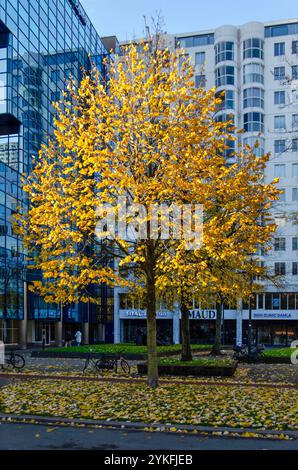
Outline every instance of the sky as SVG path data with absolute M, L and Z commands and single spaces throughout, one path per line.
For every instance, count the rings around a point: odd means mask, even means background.
M 263 22 L 284 19 L 298 18 L 298 11 L 297 0 L 109 0 L 80 0 L 86 12 L 100 35 L 105 36 L 116 35 L 120 41 L 130 39 L 142 37 L 144 33 L 144 14 L 147 18 L 147 22 L 150 26 L 152 16 L 157 12 L 161 12 L 165 22 L 164 30 L 169 33 L 181 33 L 214 28 L 226 24 L 240 25 L 246 22 L 254 20 Z

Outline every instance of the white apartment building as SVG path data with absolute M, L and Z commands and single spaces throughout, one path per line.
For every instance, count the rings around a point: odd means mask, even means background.
M 243 142 L 253 146 L 257 139 L 260 144 L 259 152 L 271 152 L 271 157 L 266 169 L 265 178 L 269 181 L 276 177 L 280 178 L 279 187 L 285 191 L 273 210 L 279 225 L 276 233 L 272 251 L 260 259 L 277 273 L 282 275 L 283 287 L 279 289 L 267 285 L 264 294 L 256 296 L 252 314 L 254 334 L 258 341 L 270 345 L 285 345 L 298 338 L 298 226 L 293 224 L 290 217 L 293 212 L 298 210 L 298 18 L 290 20 L 266 23 L 252 22 L 239 26 L 222 26 L 214 30 L 164 36 L 168 48 L 179 48 L 188 55 L 195 68 L 195 81 L 198 86 L 203 85 L 209 88 L 215 86 L 218 92 L 225 90 L 225 102 L 223 108 L 218 114 L 218 118 L 233 114 L 236 127 L 244 129 Z M 139 328 L 145 332 L 146 322 L 146 311 L 138 306 L 130 304 L 124 290 L 115 289 L 114 306 L 114 342 L 133 341 Z M 224 342 L 231 344 L 245 340 L 248 324 L 248 306 L 244 304 L 240 310 L 231 310 L 226 306 L 224 316 Z M 194 309 L 190 312 L 191 324 L 191 334 L 193 342 L 211 341 L 214 335 L 216 312 L 212 310 L 202 311 L 194 305 Z M 161 309 L 158 313 L 157 320 L 160 336 L 171 338 L 177 343 L 180 336 L 180 314 L 178 310 L 169 311 Z M 227 151 L 227 161 L 233 161 L 231 154 Z

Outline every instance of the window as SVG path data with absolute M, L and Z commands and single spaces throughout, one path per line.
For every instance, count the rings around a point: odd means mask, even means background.
M 219 66 L 221 67 L 217 68 L 215 73 L 216 79 L 216 87 L 218 87 L 226 85 L 234 85 L 235 79 L 234 74 L 235 76 L 234 67 L 232 66 Z
M 293 237 L 292 240 L 292 249 L 293 251 L 297 251 L 298 249 L 298 237 Z
M 274 116 L 274 129 L 276 130 L 280 130 L 280 129 L 284 130 L 286 127 L 286 122 L 285 115 L 277 115 L 279 116 Z
M 196 75 L 195 78 L 195 87 L 198 88 L 204 88 L 206 85 L 206 76 L 204 75 Z
M 188 62 L 189 56 L 189 54 L 187 53 L 183 54 L 182 53 L 179 57 L 179 62 L 180 68 L 187 60 Z
M 57 83 L 59 81 L 60 77 L 60 70 L 56 69 L 58 70 L 51 70 L 51 81 L 55 83 Z
M 284 153 L 286 149 L 286 141 L 284 140 L 275 140 L 274 143 L 274 150 L 275 154 L 277 154 Z
M 232 90 L 224 90 L 224 92 L 220 92 L 216 94 L 216 97 L 220 97 L 222 100 L 222 102 L 220 106 L 219 105 L 219 110 L 234 109 L 234 91 Z
M 272 26 L 269 26 L 265 27 L 265 37 L 274 37 L 283 36 L 287 35 L 298 34 L 298 23 L 290 23 L 288 24 L 284 24 Z
M 205 52 L 199 52 L 195 53 L 195 65 L 202 65 L 204 64 L 206 60 L 206 56 Z
M 243 59 L 252 58 L 258 58 L 263 59 L 264 57 L 263 51 L 264 45 L 264 41 L 260 39 L 256 38 L 252 38 L 252 39 L 245 40 L 243 43 Z
M 274 251 L 285 251 L 286 249 L 286 239 L 284 238 L 275 238 L 274 241 Z
M 245 137 L 243 140 L 243 145 L 247 145 L 253 149 L 255 155 L 260 157 L 260 156 L 264 155 L 265 151 L 265 139 L 262 137 Z M 255 147 L 256 145 L 257 143 L 257 147 Z
M 177 44 L 177 46 L 183 49 L 185 48 L 192 47 L 196 47 L 201 46 L 210 45 L 214 44 L 214 34 L 204 34 L 206 35 L 201 35 L 185 37 L 176 38 Z
M 285 164 L 278 164 L 274 165 L 274 176 L 277 177 L 285 177 L 286 175 L 286 168 Z
M 284 192 L 280 194 L 279 199 L 280 202 L 286 202 L 286 189 L 284 188 L 278 188 Z
M 264 66 L 260 64 L 254 63 L 250 64 L 248 64 L 244 66 L 243 71 L 243 82 L 244 84 L 256 82 L 257 83 L 264 83 Z
M 60 92 L 51 92 L 51 101 L 54 102 L 58 102 L 60 99 Z
M 249 88 L 244 90 L 244 94 L 243 105 L 244 108 L 251 107 L 257 107 L 264 108 L 264 90 L 255 87 L 253 88 Z
M 281 67 L 275 67 L 274 70 L 274 79 L 277 80 L 281 80 L 285 79 L 285 67 L 283 66 Z
M 279 263 L 275 263 L 275 275 L 285 275 L 286 273 L 286 267 L 284 262 L 277 262 Z
M 292 114 L 292 128 L 294 129 L 298 129 L 298 114 L 294 114 L 293 116 Z
M 275 43 L 274 46 L 274 56 L 281 56 L 285 55 L 285 43 L 283 42 L 279 42 L 281 43 Z
M 292 80 L 298 80 L 298 65 L 294 65 L 293 67 L 292 65 Z
M 274 93 L 274 104 L 277 105 L 284 105 L 285 103 L 285 91 L 277 91 L 275 92 Z
M 292 188 L 292 201 L 298 201 L 298 188 Z
M 292 41 L 292 54 L 298 54 L 298 40 L 294 41 Z
M 292 275 L 298 275 L 298 262 L 293 262 L 292 265 Z
M 294 138 L 296 139 L 292 139 L 292 151 L 294 152 L 298 152 L 298 138 Z
M 215 49 L 216 60 L 216 64 L 220 62 L 230 60 L 234 60 L 234 43 L 232 42 L 223 42 L 216 44 Z
M 244 130 L 247 132 L 264 132 L 264 116 L 262 113 L 254 112 L 250 112 L 252 113 L 248 113 L 244 114 Z
M 298 163 L 294 163 L 293 165 L 292 163 L 292 177 L 298 177 Z

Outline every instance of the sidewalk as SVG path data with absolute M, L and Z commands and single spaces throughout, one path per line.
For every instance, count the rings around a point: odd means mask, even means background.
M 219 427 L 203 426 L 171 424 L 158 424 L 150 423 L 101 420 L 82 419 L 72 418 L 72 419 L 61 417 L 49 417 L 34 415 L 21 415 L 0 413 L 0 421 L 4 422 L 38 424 L 43 424 L 55 426 L 86 427 L 122 429 L 132 430 L 160 432 L 180 434 L 181 433 L 193 433 L 191 434 L 230 437 L 247 437 L 271 439 L 281 439 L 286 438 L 294 440 L 298 440 L 298 431 L 279 431 L 248 428 L 237 428 Z

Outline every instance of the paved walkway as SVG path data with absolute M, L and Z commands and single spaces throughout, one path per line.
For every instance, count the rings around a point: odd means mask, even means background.
M 194 379 L 183 379 L 183 381 L 177 381 L 177 383 L 194 384 L 222 385 L 257 386 L 267 384 L 273 387 L 286 387 L 292 388 L 298 386 L 298 366 L 290 364 L 239 364 L 234 376 L 229 378 L 219 378 L 221 377 Z M 94 377 L 83 376 L 82 372 L 85 364 L 85 359 L 63 358 L 31 358 L 31 351 L 22 351 L 26 361 L 25 369 L 14 375 L 10 373 L 6 376 L 1 373 L 3 372 L 0 368 L 0 378 L 15 378 L 26 379 L 31 377 L 27 374 L 34 374 L 33 378 L 52 379 L 52 378 L 66 380 L 68 375 L 73 380 L 101 380 L 105 381 L 130 380 L 137 376 L 136 364 L 140 361 L 129 361 L 132 369 L 132 378 L 118 377 L 109 373 L 105 372 L 103 377 Z M 146 381 L 146 379 L 139 377 L 136 381 Z M 164 383 L 171 382 L 165 378 L 161 380 Z M 174 379 L 170 379 L 172 384 Z

